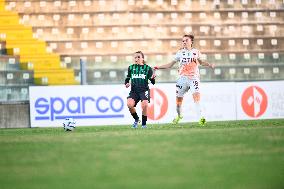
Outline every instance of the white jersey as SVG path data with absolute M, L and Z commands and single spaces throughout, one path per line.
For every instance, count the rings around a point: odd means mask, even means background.
M 200 57 L 200 51 L 197 49 L 194 48 L 190 49 L 182 49 L 177 52 L 174 57 L 174 61 L 178 62 L 179 64 L 179 76 L 185 76 L 189 78 L 190 79 L 199 79 L 200 77 L 198 65 L 199 67 L 199 63 L 197 59 L 201 58 Z

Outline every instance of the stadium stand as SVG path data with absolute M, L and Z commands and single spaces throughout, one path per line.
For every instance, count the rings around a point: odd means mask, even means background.
M 30 76 L 36 78 L 33 84 L 44 84 L 48 76 L 48 84 L 56 83 L 57 79 L 51 79 L 50 75 L 60 76 L 65 75 L 72 80 L 60 78 L 64 85 L 74 83 L 75 79 L 79 80 L 80 59 L 87 62 L 87 84 L 123 83 L 126 68 L 132 61 L 132 53 L 137 50 L 141 50 L 145 53 L 148 64 L 152 66 L 164 64 L 171 60 L 173 54 L 179 47 L 181 37 L 186 33 L 191 33 L 196 36 L 195 47 L 201 50 L 204 59 L 211 63 L 216 63 L 216 69 L 212 70 L 205 68 L 201 68 L 201 81 L 233 81 L 256 80 L 277 80 L 284 79 L 284 10 L 284 4 L 282 0 L 228 0 L 224 1 L 216 0 L 108 0 L 19 0 L 6 0 L 5 4 L 1 1 L 2 12 L 14 11 L 14 17 L 18 16 L 26 31 L 16 35 L 22 35 L 26 34 L 38 38 L 36 47 L 43 46 L 37 49 L 30 44 L 29 49 L 38 50 L 48 48 L 53 54 L 47 55 L 54 60 L 50 63 L 46 62 L 43 64 L 50 68 L 64 70 L 64 74 L 52 71 L 36 72 L 35 70 L 46 70 L 46 67 L 42 68 L 43 63 L 37 64 L 33 63 L 33 72 Z M 177 76 L 176 70 L 157 71 L 159 82 L 173 82 Z M 20 64 L 22 69 L 30 70 L 30 63 L 21 57 Z M 9 52 L 8 44 L 1 43 L 9 55 L 18 55 Z M 19 24 L 13 19 L 14 25 Z M 73 68 L 76 72 L 74 77 Z M 60 69 L 66 66 L 67 69 Z M 41 62 L 44 57 L 40 57 Z
M 20 70 L 19 57 L 20 56 L 3 55 L 3 53 L 0 57 L 0 101 L 26 100 L 28 99 L 28 87 L 29 85 L 33 85 L 33 72 L 30 70 Z M 5 47 L 5 43 L 0 43 L 1 47 Z
M 74 79 L 74 75 L 72 79 L 72 75 L 68 69 L 62 68 L 59 55 L 52 53 L 47 52 L 46 42 L 41 40 L 35 39 L 32 31 L 32 27 L 19 24 L 20 19 L 18 13 L 7 10 L 2 10 L 0 13 L 0 35 L 1 41 L 5 42 L 5 48 L 4 52 L 8 55 L 19 55 L 19 60 L 20 68 L 26 70 L 34 70 L 34 76 L 33 74 L 35 84 L 75 84 Z M 51 70 L 53 72 L 59 72 L 62 74 L 50 74 Z M 48 82 L 43 83 L 44 79 Z

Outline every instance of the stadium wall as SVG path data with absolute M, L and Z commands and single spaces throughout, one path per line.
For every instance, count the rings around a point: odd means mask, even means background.
M 10 103 L 3 103 L 3 101 L 0 105 L 0 128 L 25 128 L 30 127 L 30 119 L 29 106 L 29 102 L 25 101 L 23 102 L 17 102 L 13 103 L 9 102 Z

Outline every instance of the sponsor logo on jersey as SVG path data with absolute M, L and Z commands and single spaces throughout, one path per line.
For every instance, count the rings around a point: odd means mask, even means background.
M 144 74 L 132 74 L 132 79 L 137 78 L 145 79 L 146 77 L 146 75 Z

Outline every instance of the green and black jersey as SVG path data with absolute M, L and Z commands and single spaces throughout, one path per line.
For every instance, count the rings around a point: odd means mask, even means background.
M 147 91 L 149 88 L 148 84 L 148 80 L 150 80 L 152 84 L 155 84 L 155 79 L 151 79 L 151 78 L 153 74 L 153 69 L 149 66 L 145 64 L 143 65 L 135 64 L 133 64 L 128 67 L 128 73 L 125 80 L 125 84 L 130 82 L 128 81 L 131 80 L 131 89 L 132 91 L 141 92 Z

